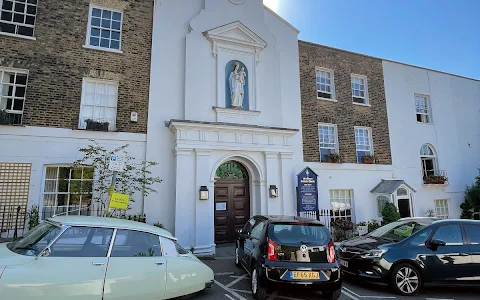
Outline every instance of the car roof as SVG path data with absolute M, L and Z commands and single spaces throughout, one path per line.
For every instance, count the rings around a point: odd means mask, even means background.
M 399 222 L 408 221 L 413 221 L 422 224 L 427 224 L 429 225 L 437 221 L 442 220 L 442 219 L 434 217 L 408 217 L 406 218 L 402 218 L 398 220 Z
M 309 223 L 313 224 L 324 225 L 323 223 L 317 220 L 308 218 L 295 216 L 281 215 L 258 215 L 253 217 L 257 218 L 264 219 L 269 221 L 273 223 L 290 222 Z
M 473 224 L 480 225 L 480 220 L 464 219 L 440 219 L 436 221 L 435 220 L 435 224 L 452 223 L 460 223 Z
M 155 226 L 140 222 L 118 218 L 108 217 L 82 216 L 75 216 L 69 215 L 67 216 L 57 216 L 47 219 L 48 221 L 64 225 L 73 226 L 105 227 L 132 230 L 142 231 L 151 233 L 155 234 L 171 239 L 176 240 L 171 233 L 164 229 Z

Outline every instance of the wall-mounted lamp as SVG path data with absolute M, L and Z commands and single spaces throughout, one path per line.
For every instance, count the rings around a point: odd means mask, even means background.
M 276 185 L 270 185 L 269 191 L 271 199 L 272 198 L 276 198 L 278 195 L 278 187 L 277 189 Z
M 209 191 L 207 187 L 205 186 L 201 186 L 199 191 L 200 195 L 200 200 L 208 200 L 209 198 Z

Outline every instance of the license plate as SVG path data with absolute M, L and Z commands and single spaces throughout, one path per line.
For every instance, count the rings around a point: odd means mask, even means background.
M 346 267 L 344 268 L 348 268 L 348 262 L 343 260 L 339 260 L 340 265 Z
M 292 279 L 319 279 L 319 273 L 317 272 L 312 272 L 296 271 L 292 271 L 291 273 Z

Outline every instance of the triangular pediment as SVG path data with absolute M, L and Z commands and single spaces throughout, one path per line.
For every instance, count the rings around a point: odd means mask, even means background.
M 266 47 L 267 43 L 255 33 L 239 21 L 236 21 L 204 32 L 204 34 L 207 38 L 213 42 L 217 42 L 221 41 L 230 43 L 239 44 L 256 48 L 261 49 Z

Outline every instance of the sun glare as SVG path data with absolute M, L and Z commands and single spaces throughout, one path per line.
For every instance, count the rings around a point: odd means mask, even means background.
M 271 9 L 272 10 L 276 12 L 277 12 L 278 6 L 278 0 L 263 0 L 264 5 L 265 5 Z

